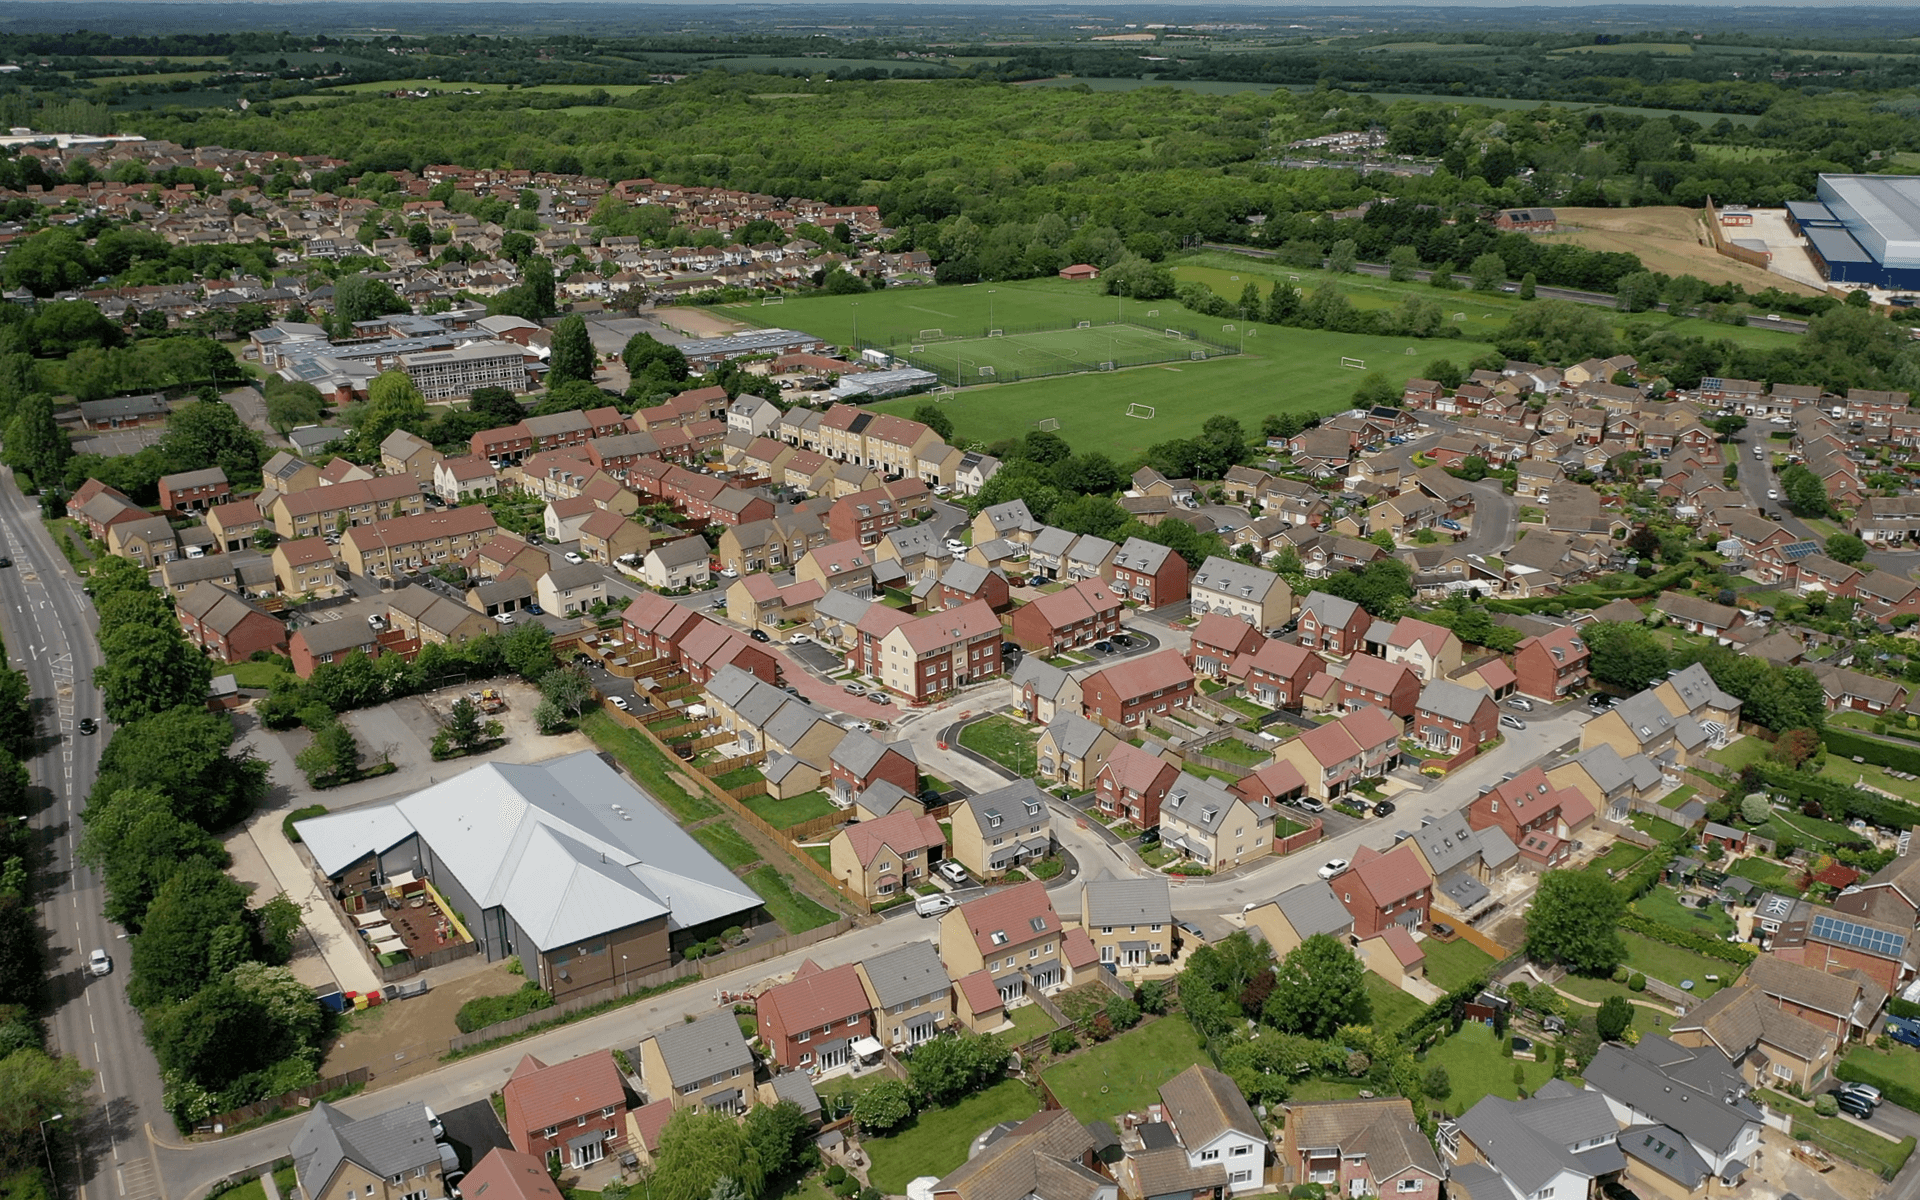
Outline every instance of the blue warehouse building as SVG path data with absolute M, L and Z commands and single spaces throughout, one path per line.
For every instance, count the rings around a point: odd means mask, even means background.
M 1920 176 L 1820 175 L 1816 200 L 1787 203 L 1789 225 L 1806 239 L 1815 266 L 1829 282 L 1907 291 L 1920 289 Z

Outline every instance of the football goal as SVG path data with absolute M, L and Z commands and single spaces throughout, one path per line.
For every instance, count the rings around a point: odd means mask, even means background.
M 941 339 L 944 335 L 942 329 L 938 328 L 920 329 L 918 336 L 915 340 L 919 342 L 927 342 Z
M 1160 311 L 1157 309 L 1149 309 L 1146 315 L 1151 318 L 1160 316 Z
M 1082 320 L 1077 322 L 1075 327 L 1078 329 L 1086 329 L 1091 328 L 1092 323 L 1088 320 Z
M 1038 431 L 1049 432 L 1057 431 L 1059 427 L 1058 419 L 1049 417 L 1041 419 L 1032 423 L 1032 428 Z
M 1340 365 L 1344 368 L 1366 370 L 1366 365 L 1363 359 L 1348 357 L 1342 357 Z
M 1191 361 L 1204 361 L 1207 357 L 1207 352 L 1204 350 L 1192 350 L 1189 355 Z
M 915 344 L 910 345 L 910 353 L 919 353 L 924 352 L 925 348 L 924 344 L 915 343 Z
M 986 335 L 990 338 L 1000 337 L 1004 336 L 1004 331 L 1000 329 L 989 329 Z
M 1116 363 L 1111 360 L 1099 362 L 1097 369 L 1101 371 L 1112 371 L 1116 369 Z
M 1164 328 L 1164 335 L 1168 338 L 1174 340 L 1182 340 L 1186 337 L 1180 330 L 1172 328 Z
M 1129 406 L 1125 415 L 1130 418 L 1149 419 L 1154 419 L 1156 415 L 1155 405 L 1133 402 Z
M 784 295 L 770 295 L 762 297 L 761 306 L 772 306 L 784 304 Z
M 1223 333 L 1231 333 L 1235 331 L 1235 325 L 1231 323 L 1225 323 L 1221 328 Z
M 994 367 L 990 365 L 979 366 L 977 373 L 979 377 L 996 377 L 997 373 Z

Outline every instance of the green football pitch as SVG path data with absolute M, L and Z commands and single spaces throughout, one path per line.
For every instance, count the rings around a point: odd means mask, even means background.
M 1196 361 L 1234 352 L 1193 339 L 1179 330 L 1156 330 L 1128 324 L 1109 324 L 982 337 L 919 341 L 885 348 L 896 357 L 935 374 L 952 387 L 991 382 L 1011 382 L 1026 378 L 1130 367 L 1175 361 Z

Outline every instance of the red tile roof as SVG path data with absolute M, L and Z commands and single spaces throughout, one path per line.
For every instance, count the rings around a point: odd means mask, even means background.
M 1406 676 L 1413 674 L 1410 668 L 1403 664 L 1390 663 L 1385 660 L 1362 654 L 1356 654 L 1347 662 L 1342 678 L 1344 683 L 1376 693 L 1390 696 Z
M 462 1185 L 463 1194 L 493 1200 L 561 1200 L 561 1194 L 540 1158 L 511 1149 L 495 1148 L 486 1154 L 473 1168 Z
M 1432 881 L 1411 846 L 1402 844 L 1391 851 L 1363 862 L 1356 856 L 1352 869 L 1361 879 L 1377 904 L 1384 906 L 1403 899 L 1431 886 Z
M 600 1051 L 551 1066 L 530 1055 L 525 1055 L 501 1090 L 510 1134 L 520 1135 L 572 1120 L 584 1114 L 595 1113 L 608 1106 L 625 1109 L 625 1088 L 610 1051 Z
M 1389 924 L 1379 935 L 1404 969 L 1424 961 L 1424 953 L 1405 928 L 1397 924 Z
M 657 1150 L 661 1133 L 676 1109 L 670 1099 L 662 1098 L 632 1111 L 631 1115 L 633 1126 L 637 1129 L 642 1146 L 650 1152 Z M 467 1194 L 464 1187 L 463 1195 Z
M 1090 681 L 1096 678 L 1103 679 L 1111 691 L 1122 698 L 1143 695 L 1158 689 L 1175 687 L 1191 682 L 1194 674 L 1177 649 L 1166 649 L 1144 657 L 1117 664 L 1091 674 L 1083 682 L 1083 692 L 1091 690 Z
M 1042 596 L 1032 602 L 1032 607 L 1044 618 L 1049 629 L 1059 630 L 1120 607 L 1121 602 L 1104 579 L 1091 577 L 1059 591 Z
M 994 979 L 989 972 L 983 969 L 962 978 L 956 985 L 967 1000 L 969 1008 L 977 1015 L 998 1010 L 1004 1005 Z
M 1036 879 L 964 904 L 957 910 L 965 920 L 982 954 L 990 959 L 1001 947 L 992 939 L 995 932 L 1003 933 L 1007 940 L 1001 945 L 1021 945 L 1033 939 L 1060 932 L 1061 924 L 1042 883 Z M 1037 930 L 1033 924 L 1036 919 L 1042 923 Z
M 758 1003 L 763 1012 L 769 1012 L 781 1027 L 791 1033 L 840 1021 L 867 1011 L 871 1006 L 854 966 L 850 964 L 824 970 L 808 959 L 802 965 L 795 979 L 761 994 Z
M 889 848 L 897 855 L 944 845 L 944 835 L 937 820 L 931 816 L 901 809 L 874 820 L 864 821 L 848 826 L 845 831 L 854 854 L 864 867 L 870 867 L 878 853 L 884 848 Z
M 1178 768 L 1165 759 L 1125 741 L 1114 745 L 1098 776 L 1111 778 L 1117 788 L 1145 794 L 1164 773 L 1171 772 L 1177 773 Z
M 1245 645 L 1250 635 L 1257 638 L 1257 632 L 1243 619 L 1230 615 L 1210 612 L 1203 616 L 1192 632 L 1191 644 L 1195 646 L 1212 646 L 1239 650 Z
M 1403 648 L 1421 644 L 1432 654 L 1437 654 L 1449 636 L 1453 636 L 1450 630 L 1430 623 L 1411 618 L 1402 618 L 1395 623 L 1395 631 L 1387 644 Z
M 1290 794 L 1305 787 L 1305 780 L 1291 761 L 1274 762 L 1244 777 L 1228 789 L 1248 802 L 1264 802 Z
M 915 654 L 924 655 L 940 651 L 948 647 L 999 633 L 1002 626 L 987 601 L 976 599 L 953 609 L 924 616 L 901 626 L 900 631 Z

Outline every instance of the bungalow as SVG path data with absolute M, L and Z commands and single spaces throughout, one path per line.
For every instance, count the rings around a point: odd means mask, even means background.
M 1654 602 L 1654 608 L 1691 633 L 1722 639 L 1731 630 L 1745 623 L 1745 613 L 1739 609 L 1711 602 L 1682 591 L 1671 590 L 1661 592 Z

